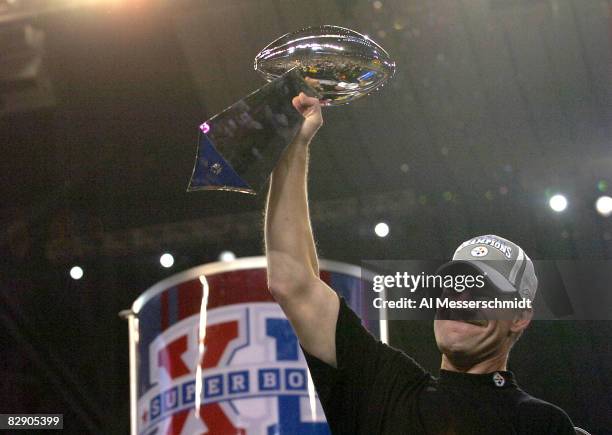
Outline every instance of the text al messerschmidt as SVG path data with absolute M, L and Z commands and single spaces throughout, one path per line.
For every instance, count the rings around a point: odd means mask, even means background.
M 453 300 L 446 298 L 424 298 L 417 302 L 413 299 L 403 297 L 396 300 L 385 300 L 382 298 L 375 298 L 373 301 L 374 308 L 403 309 L 423 309 L 421 308 L 429 309 L 434 308 L 439 309 L 443 308 L 454 309 L 488 309 L 492 310 L 505 309 L 532 309 L 532 304 L 530 299 L 515 298 L 510 300 L 506 299 L 502 300 L 498 299 L 486 300 Z

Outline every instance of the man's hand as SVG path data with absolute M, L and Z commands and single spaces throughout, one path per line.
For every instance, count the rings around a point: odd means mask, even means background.
M 305 119 L 297 138 L 301 141 L 309 142 L 314 136 L 323 123 L 323 119 L 321 111 L 321 105 L 318 99 L 314 97 L 308 97 L 305 93 L 301 92 L 299 95 L 293 98 L 292 103 L 296 109 Z

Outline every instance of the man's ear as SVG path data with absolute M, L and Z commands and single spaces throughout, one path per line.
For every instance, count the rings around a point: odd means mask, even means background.
M 531 321 L 533 316 L 533 309 L 526 309 L 520 311 L 513 319 L 510 326 L 510 329 L 512 332 L 519 333 L 523 331 L 527 328 Z

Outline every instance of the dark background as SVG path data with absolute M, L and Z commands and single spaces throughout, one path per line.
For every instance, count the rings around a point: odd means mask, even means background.
M 321 257 L 358 264 L 363 259 L 447 259 L 461 241 L 478 234 L 495 233 L 519 243 L 535 259 L 610 260 L 612 253 L 612 219 L 598 215 L 592 205 L 612 181 L 611 76 L 612 2 L 601 0 L 354 0 L 211 0 L 207 1 L 107 0 L 91 2 L 0 0 L 0 249 L 0 412 L 63 412 L 68 433 L 127 433 L 129 427 L 127 326 L 116 314 L 156 281 L 189 267 L 216 260 L 221 250 L 230 249 L 239 256 L 262 255 L 261 213 L 265 197 L 218 192 L 185 193 L 194 158 L 198 124 L 264 83 L 252 69 L 254 55 L 277 36 L 309 25 L 336 24 L 368 34 L 386 48 L 398 64 L 396 76 L 378 92 L 349 106 L 325 109 L 326 123 L 313 144 L 310 186 L 313 223 Z M 526 391 L 563 407 L 577 424 L 596 434 L 612 433 L 612 325 L 602 321 L 543 321 L 534 323 L 512 353 L 510 366 Z M 391 325 L 391 343 L 404 349 L 435 373 L 440 364 L 430 323 L 398 322 Z M 550 196 L 559 191 L 568 196 L 568 211 L 556 214 L 546 205 Z M 388 238 L 376 238 L 372 227 L 382 219 L 392 228 Z M 161 269 L 158 259 L 163 251 L 173 252 L 176 262 L 172 269 Z M 83 266 L 86 275 L 79 281 L 71 280 L 67 271 L 76 264 Z

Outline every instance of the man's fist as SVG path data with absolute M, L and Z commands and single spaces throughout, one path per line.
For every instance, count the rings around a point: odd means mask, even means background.
M 293 98 L 292 103 L 296 109 L 305 119 L 303 124 L 298 134 L 300 138 L 309 142 L 323 123 L 323 120 L 321 110 L 321 105 L 318 99 L 314 97 L 309 97 L 302 92 L 299 95 Z

